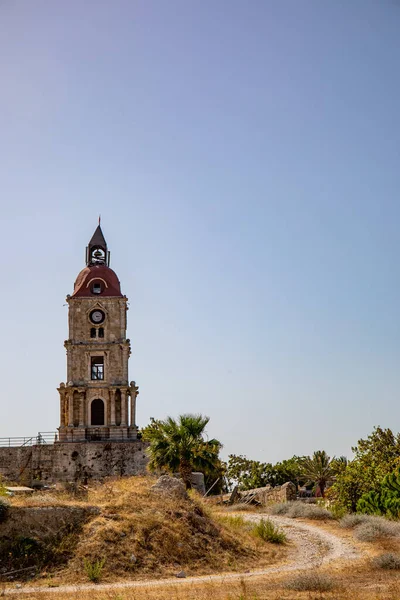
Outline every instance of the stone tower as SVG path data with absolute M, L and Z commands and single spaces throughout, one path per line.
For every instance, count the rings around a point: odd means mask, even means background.
M 73 294 L 66 297 L 69 307 L 69 339 L 65 341 L 67 357 L 67 384 L 61 383 L 58 389 L 60 396 L 60 418 L 59 437 L 60 441 L 85 440 L 91 441 L 110 440 L 121 441 L 137 439 L 136 412 L 136 398 L 138 394 L 138 388 L 134 382 L 128 383 L 128 361 L 130 353 L 130 340 L 126 338 L 127 318 L 127 297 L 122 295 L 117 274 L 109 267 L 110 255 L 99 223 L 97 228 L 86 250 L 86 266 L 79 274 L 75 282 Z

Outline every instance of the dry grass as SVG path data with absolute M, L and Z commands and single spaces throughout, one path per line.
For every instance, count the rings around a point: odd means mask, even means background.
M 102 581 L 112 581 L 128 578 L 139 579 L 172 576 L 182 569 L 190 575 L 260 568 L 270 565 L 285 556 L 285 550 L 257 541 L 247 527 L 242 527 L 237 516 L 231 522 L 216 520 L 216 510 L 205 505 L 200 498 L 193 496 L 188 500 L 156 495 L 149 489 L 155 481 L 149 477 L 135 477 L 127 479 L 118 479 L 89 489 L 87 503 L 100 508 L 101 513 L 84 525 L 81 533 L 77 533 L 73 555 L 68 564 L 56 573 L 54 583 L 86 583 L 88 579 L 84 566 L 104 560 L 101 577 Z M 13 503 L 24 506 L 63 505 L 76 505 L 80 503 L 70 496 L 58 493 L 47 494 L 34 497 L 13 499 Z
M 301 591 L 324 592 L 330 591 L 335 588 L 337 584 L 333 578 L 325 573 L 321 573 L 314 570 L 307 572 L 299 573 L 291 577 L 284 582 L 284 587 L 289 590 Z
M 324 520 L 333 519 L 332 513 L 327 510 L 326 509 L 314 504 L 309 504 L 298 501 L 292 501 L 294 502 L 279 503 L 271 506 L 270 511 L 272 515 L 276 515 L 285 516 L 289 518 L 304 518 L 314 520 Z
M 88 591 L 65 593 L 53 588 L 55 592 L 46 591 L 46 586 L 56 586 L 67 581 L 71 583 L 88 581 L 83 569 L 83 556 L 96 557 L 100 551 L 107 551 L 116 562 L 125 556 L 124 552 L 138 544 L 139 550 L 144 553 L 142 566 L 129 565 L 128 570 L 113 574 L 110 562 L 105 579 L 111 582 L 115 578 L 137 580 L 141 585 L 148 579 L 174 574 L 182 567 L 189 575 L 233 570 L 241 572 L 266 565 L 281 557 L 281 553 L 272 555 L 273 547 L 256 540 L 243 530 L 244 520 L 225 513 L 225 521 L 217 519 L 215 509 L 206 507 L 196 499 L 184 502 L 159 500 L 148 491 L 152 481 L 138 479 L 109 482 L 105 487 L 97 486 L 89 492 L 89 502 L 101 507 L 102 514 L 86 526 L 85 535 L 78 544 L 79 554 L 63 572 L 42 577 L 43 592 L 16 596 L 28 600 L 238 600 L 400 600 L 400 572 L 375 567 L 370 558 L 389 552 L 400 554 L 400 537 L 383 538 L 367 543 L 356 543 L 367 552 L 362 560 L 349 563 L 333 563 L 318 572 L 329 577 L 335 588 L 331 591 L 302 591 L 286 589 L 285 584 L 291 576 L 285 573 L 237 581 L 210 582 L 198 584 L 184 580 L 172 579 L 171 583 L 135 588 L 102 589 L 95 585 Z M 210 553 L 209 562 L 200 561 L 199 554 L 188 558 L 192 566 L 183 565 L 184 556 L 179 564 L 167 559 L 168 552 L 175 552 L 172 544 L 182 537 L 186 545 L 195 544 L 198 551 Z M 318 523 L 318 527 L 352 540 L 352 532 L 340 528 L 335 520 Z M 219 541 L 201 530 L 192 521 L 193 515 L 201 518 L 202 526 L 217 528 Z M 157 559 L 157 552 L 161 552 L 162 562 L 158 570 L 152 567 L 152 561 Z M 148 548 L 139 544 L 147 530 Z M 237 543 L 246 545 L 244 553 L 239 552 Z M 165 544 L 161 539 L 164 533 L 167 540 Z M 264 548 L 267 552 L 266 556 L 261 554 Z M 161 532 L 156 529 L 166 526 Z
M 340 527 L 347 529 L 353 529 L 354 538 L 362 542 L 373 542 L 381 540 L 385 538 L 400 538 L 400 526 L 398 522 L 389 521 L 383 517 L 360 514 L 355 514 L 351 515 L 347 515 L 341 519 L 339 523 Z
M 95 586 L 89 591 L 82 591 L 71 593 L 66 593 L 58 591 L 18 595 L 18 598 L 28 600 L 399 600 L 400 594 L 400 584 L 394 573 L 383 573 L 377 582 L 376 577 L 376 571 L 368 572 L 358 569 L 353 575 L 348 568 L 341 573 L 326 574 L 334 586 L 332 591 L 308 591 L 288 590 L 285 586 L 288 576 L 281 580 L 266 578 L 243 580 L 234 583 L 227 580 L 223 583 L 204 583 L 200 585 L 192 583 L 174 583 L 157 587 L 147 587 L 124 589 L 102 590 Z
M 394 570 L 400 570 L 400 557 L 398 554 L 390 553 L 386 553 L 375 557 L 372 561 L 372 566 L 376 568 Z

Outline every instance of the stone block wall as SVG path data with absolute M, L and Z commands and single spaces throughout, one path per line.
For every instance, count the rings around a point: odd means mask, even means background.
M 48 484 L 59 482 L 96 480 L 111 476 L 127 476 L 145 474 L 148 459 L 146 453 L 147 444 L 139 440 L 126 442 L 79 442 L 46 444 L 29 447 L 0 447 L 0 475 L 7 480 L 31 486 L 36 480 Z
M 280 486 L 268 486 L 261 488 L 252 489 L 245 492 L 240 492 L 240 501 L 244 501 L 248 498 L 251 497 L 257 502 L 264 506 L 270 503 L 282 503 L 296 500 L 296 487 L 292 482 L 288 482 Z

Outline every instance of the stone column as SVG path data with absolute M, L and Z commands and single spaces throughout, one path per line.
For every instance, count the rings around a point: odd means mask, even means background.
M 136 424 L 136 399 L 139 392 L 139 388 L 133 380 L 131 383 L 130 381 L 130 389 L 129 387 L 130 395 L 130 426 L 135 428 Z
M 69 427 L 73 427 L 73 390 L 69 388 L 68 393 L 68 425 Z
M 126 389 L 121 389 L 121 426 L 127 426 L 127 402 Z
M 127 382 L 128 376 L 128 363 L 130 352 L 130 343 L 129 338 L 122 346 L 121 344 L 122 354 L 122 379 Z
M 66 425 L 66 421 L 65 400 L 65 384 L 61 383 L 59 388 L 58 389 L 60 396 L 60 427 L 64 427 Z
M 83 391 L 80 391 L 80 395 L 79 414 L 79 425 L 80 427 L 84 427 L 84 419 L 85 419 L 84 415 L 85 411 L 84 412 L 85 400 L 85 391 L 81 390 Z
M 110 389 L 109 394 L 110 402 L 111 414 L 110 419 L 110 423 L 111 427 L 116 425 L 116 420 L 115 401 L 115 391 L 114 389 Z

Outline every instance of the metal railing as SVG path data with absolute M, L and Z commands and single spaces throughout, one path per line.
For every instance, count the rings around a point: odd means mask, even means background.
M 50 445 L 59 442 L 104 442 L 129 442 L 136 439 L 140 439 L 140 432 L 137 437 L 127 437 L 126 431 L 109 431 L 106 429 L 89 428 L 83 431 L 75 430 L 73 428 L 69 431 L 63 431 L 61 435 L 57 432 L 39 432 L 36 436 L 26 437 L 16 437 L 0 438 L 0 447 L 29 447 L 41 445 Z
M 78 429 L 76 430 L 72 429 L 69 431 L 67 430 L 62 432 L 59 438 L 60 443 L 61 442 L 128 442 L 141 437 L 139 433 L 137 437 L 127 437 L 126 429 L 121 431 L 109 430 L 106 428 L 98 428 L 93 427 L 85 429 L 83 433 Z
M 58 432 L 39 432 L 36 436 L 24 437 L 16 437 L 0 438 L 0 447 L 27 447 L 39 445 L 52 444 L 58 440 Z

